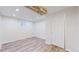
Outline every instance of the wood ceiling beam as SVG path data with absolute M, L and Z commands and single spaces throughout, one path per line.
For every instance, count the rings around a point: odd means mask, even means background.
M 35 12 L 41 15 L 47 14 L 47 9 L 43 8 L 45 7 L 37 6 L 25 6 L 25 7 L 30 9 Z

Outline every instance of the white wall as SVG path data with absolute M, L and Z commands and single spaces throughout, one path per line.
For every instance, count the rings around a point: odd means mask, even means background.
M 74 52 L 79 51 L 79 45 L 78 47 L 79 43 L 79 15 L 78 17 L 79 13 L 78 7 L 74 7 L 67 9 L 65 12 L 66 16 L 65 25 L 65 46 L 66 50 L 72 51 L 76 51 Z
M 0 16 L 0 47 L 1 49 L 1 45 L 2 33 L 3 35 L 2 30 L 2 25 L 1 27 L 2 23 L 1 21 L 2 21 Z
M 45 20 L 41 21 L 36 23 L 36 31 L 35 29 L 36 33 L 36 36 L 40 38 L 45 39 L 47 44 L 55 44 L 56 45 L 64 48 L 64 13 L 62 12 L 60 13 L 58 13 L 51 16 L 49 17 L 48 15 L 45 19 L 44 17 Z
M 65 16 L 63 11 L 59 11 L 61 12 L 56 13 L 52 19 L 52 39 L 53 37 L 52 43 L 56 45 L 64 48 L 64 19 L 65 21 L 64 16 Z
M 60 11 L 54 14 L 50 15 L 50 18 L 48 15 L 46 18 L 45 17 L 43 21 L 40 21 L 35 23 L 24 21 L 23 21 L 16 19 L 5 17 L 1 17 L 0 15 L 0 44 L 7 42 L 12 41 L 23 38 L 26 38 L 34 36 L 41 38 L 46 40 L 46 43 L 50 44 L 54 44 L 61 47 L 64 47 L 64 43 L 65 45 L 65 49 L 69 51 L 79 51 L 79 46 L 78 48 L 79 42 L 79 7 L 71 7 L 62 11 Z M 64 22 L 65 20 L 65 24 Z M 65 43 L 64 41 L 65 39 Z
M 44 21 L 40 22 L 36 22 L 35 25 L 35 35 L 36 37 L 46 39 L 46 36 L 45 38 L 46 34 L 46 24 L 45 26 L 46 22 Z
M 48 15 L 45 19 L 44 17 L 44 20 L 36 23 L 36 36 L 40 38 L 42 38 L 46 40 L 46 43 L 53 44 L 54 44 L 61 47 L 65 47 L 66 50 L 71 51 L 76 51 L 74 52 L 78 51 L 79 53 L 79 45 L 78 47 L 79 43 L 79 7 L 71 7 L 66 9 L 65 9 L 54 14 L 52 14 L 52 17 L 50 14 L 50 18 Z M 65 39 L 65 43 L 64 41 Z
M 51 38 L 52 40 L 51 35 L 51 25 L 50 27 L 51 23 L 49 22 L 52 22 L 47 19 L 46 20 L 37 22 L 35 24 L 35 36 L 39 38 L 45 39 L 47 44 L 51 44 L 52 42 L 52 41 Z
M 1 43 L 6 43 L 12 41 L 18 40 L 19 39 L 28 38 L 33 36 L 32 32 L 34 31 L 32 31 L 33 27 L 32 25 L 34 24 L 31 22 L 25 21 L 17 19 L 6 17 L 0 17 L 0 43 L 3 44 Z

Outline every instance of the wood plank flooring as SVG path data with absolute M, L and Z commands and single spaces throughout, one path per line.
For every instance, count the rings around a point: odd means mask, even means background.
M 2 45 L 2 50 L 1 48 L 0 52 L 66 52 L 64 49 L 54 45 L 49 45 L 45 43 L 45 40 L 39 38 L 33 37 L 31 38 L 19 40 L 12 42 L 6 43 Z

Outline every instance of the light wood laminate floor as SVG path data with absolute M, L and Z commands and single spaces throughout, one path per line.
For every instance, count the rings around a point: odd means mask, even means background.
M 63 48 L 53 45 L 49 45 L 45 43 L 45 40 L 39 38 L 33 37 L 31 38 L 23 39 L 12 42 L 6 43 L 2 45 L 2 50 L 1 48 L 0 52 L 66 52 Z

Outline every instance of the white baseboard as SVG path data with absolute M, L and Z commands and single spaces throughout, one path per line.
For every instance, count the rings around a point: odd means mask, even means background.
M 46 41 L 45 43 L 50 45 L 51 44 L 53 43 Z
M 72 51 L 68 49 L 64 49 L 67 50 L 65 51 L 72 52 Z
M 21 37 L 14 40 L 8 40 L 1 43 L 3 44 L 16 41 L 19 40 L 26 39 L 27 38 L 31 38 L 33 36 L 28 36 L 30 37 Z

